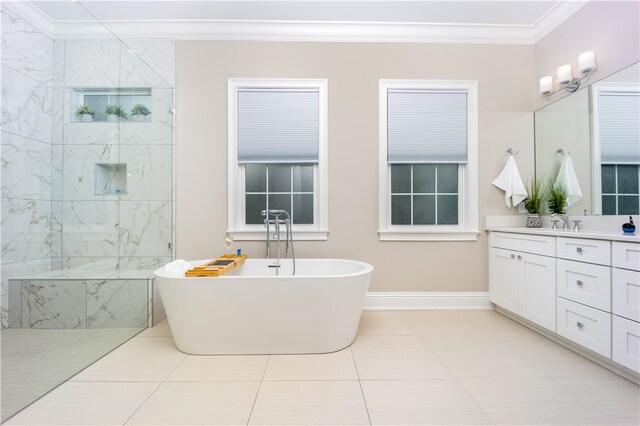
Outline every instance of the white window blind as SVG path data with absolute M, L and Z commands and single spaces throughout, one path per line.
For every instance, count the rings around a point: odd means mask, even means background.
M 387 95 L 387 135 L 388 163 L 467 163 L 467 93 L 462 91 L 404 90 L 388 90 Z
M 600 92 L 598 112 L 599 136 L 601 151 L 601 164 L 640 164 L 640 93 Z
M 317 163 L 319 148 L 319 90 L 251 89 L 240 89 L 237 93 L 237 121 L 238 163 Z

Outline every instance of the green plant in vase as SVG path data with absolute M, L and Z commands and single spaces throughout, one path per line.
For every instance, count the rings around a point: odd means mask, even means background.
M 106 109 L 105 107 L 105 112 L 107 116 L 108 121 L 117 121 L 118 116 L 120 118 L 126 119 L 127 118 L 127 114 L 124 110 L 120 105 L 107 105 Z
M 96 111 L 93 107 L 86 105 L 79 105 L 76 110 L 75 112 L 75 116 L 81 121 L 85 122 L 90 121 L 92 121 L 96 113 Z
M 146 117 L 151 114 L 151 112 L 147 106 L 140 104 L 134 104 L 131 110 L 131 114 L 134 118 L 135 116 L 136 121 L 142 122 L 146 121 Z
M 529 214 L 527 218 L 526 226 L 530 228 L 541 228 L 541 221 L 540 216 L 544 193 L 540 181 L 535 179 L 530 181 L 526 188 L 526 189 L 528 195 L 523 202 L 526 210 Z
M 567 196 L 566 189 L 561 186 L 550 183 L 548 193 L 548 205 L 549 209 L 552 214 L 557 214 L 561 215 L 566 213 L 566 208 Z

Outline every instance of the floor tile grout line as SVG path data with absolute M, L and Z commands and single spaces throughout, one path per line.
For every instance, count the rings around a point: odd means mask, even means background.
M 167 380 L 186 360 L 190 356 L 185 354 L 181 362 L 174 368 L 167 375 L 159 384 L 153 392 L 141 403 L 127 419 L 123 424 L 123 426 L 127 424 L 140 409 L 162 386 Z
M 269 354 L 268 357 L 262 376 L 257 389 L 256 393 L 246 424 L 248 426 L 250 423 L 253 413 L 259 394 L 265 376 L 272 356 L 273 355 Z
M 420 339 L 426 345 L 428 349 L 447 371 L 455 381 L 464 391 L 469 397 L 486 416 L 494 425 L 498 424 L 496 422 L 475 398 L 470 394 L 468 390 L 450 370 L 443 361 L 428 345 L 422 336 L 418 336 Z
M 364 392 L 357 365 L 354 353 L 352 349 L 353 344 L 357 339 L 357 335 L 356 338 L 353 343 L 349 346 L 349 351 L 350 351 L 356 374 L 358 380 L 358 384 L 360 388 L 368 419 L 369 425 L 372 425 L 372 422 L 366 398 Z

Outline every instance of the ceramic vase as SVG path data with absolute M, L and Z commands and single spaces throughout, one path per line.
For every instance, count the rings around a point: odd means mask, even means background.
M 531 214 L 527 217 L 526 226 L 526 227 L 531 228 L 541 228 L 542 224 L 541 222 L 541 218 L 536 214 Z

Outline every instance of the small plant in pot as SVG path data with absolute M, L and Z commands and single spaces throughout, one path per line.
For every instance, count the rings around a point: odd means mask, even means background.
M 86 105 L 79 105 L 75 111 L 75 115 L 79 120 L 80 121 L 84 122 L 88 122 L 92 121 L 96 113 L 96 111 L 93 107 Z
M 551 213 L 561 215 L 566 213 L 567 201 L 567 195 L 566 190 L 561 186 L 550 182 L 548 192 L 548 206 Z
M 524 203 L 524 207 L 529 214 L 527 218 L 526 226 L 530 228 L 540 228 L 542 224 L 540 216 L 542 204 L 544 196 L 544 192 L 540 183 L 540 181 L 534 178 L 527 186 L 526 190 L 528 195 L 523 202 Z
M 139 122 L 143 122 L 146 121 L 146 117 L 151 114 L 151 112 L 147 106 L 140 104 L 134 104 L 131 110 L 131 114 L 135 119 L 135 120 Z
M 105 107 L 105 112 L 107 116 L 107 120 L 111 122 L 119 121 L 118 120 L 118 118 L 126 119 L 127 118 L 127 114 L 121 106 L 117 105 L 107 105 L 106 109 Z

